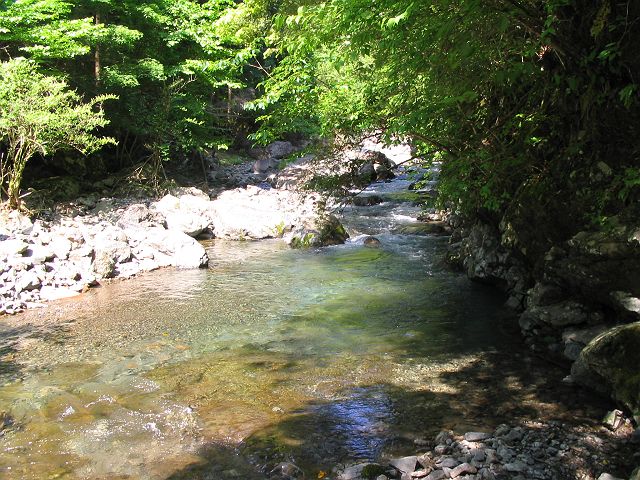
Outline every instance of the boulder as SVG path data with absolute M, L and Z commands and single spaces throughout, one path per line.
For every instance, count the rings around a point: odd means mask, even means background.
M 208 228 L 211 223 L 211 201 L 205 200 L 202 196 L 188 195 L 183 195 L 180 197 L 175 197 L 171 195 L 167 195 L 159 201 L 152 204 L 153 209 L 163 215 L 166 220 L 167 229 L 179 231 L 185 233 L 190 236 L 195 237 Z
M 572 366 L 571 375 L 574 381 L 604 394 L 610 395 L 632 412 L 638 422 L 640 418 L 640 372 L 638 368 L 640 364 L 640 321 L 613 328 L 596 337 L 582 351 L 578 359 Z
M 366 247 L 373 248 L 377 248 L 381 246 L 381 241 L 377 238 L 372 236 L 368 236 L 363 239 L 363 245 Z
M 165 226 L 166 222 L 164 216 L 158 211 L 149 209 L 145 204 L 132 204 L 126 208 L 117 221 L 117 225 L 123 228 L 133 225 L 137 225 L 141 224 L 150 226 L 153 225 Z
M 191 237 L 184 233 L 176 230 L 166 230 L 158 227 L 144 230 L 145 238 L 141 241 L 137 247 L 137 252 L 146 252 L 143 258 L 156 260 L 156 265 L 163 266 L 171 265 L 180 268 L 199 268 L 208 265 L 208 258 L 204 247 Z
M 532 307 L 528 309 L 521 315 L 519 320 L 520 326 L 524 331 L 528 331 L 537 327 L 546 326 L 553 328 L 560 328 L 575 325 L 587 324 L 592 316 L 589 309 L 583 305 L 572 301 L 565 301 L 553 305 Z
M 275 141 L 267 146 L 266 150 L 270 157 L 277 159 L 281 159 L 294 153 L 296 149 L 291 142 L 285 141 Z
M 293 248 L 321 247 L 342 244 L 350 237 L 338 219 L 332 215 L 321 215 L 313 219 L 311 225 L 308 224 L 298 229 L 294 229 L 291 234 L 287 237 L 289 245 Z

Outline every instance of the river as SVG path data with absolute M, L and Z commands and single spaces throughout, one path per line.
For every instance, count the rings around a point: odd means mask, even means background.
M 346 245 L 313 250 L 291 250 L 280 241 L 244 242 L 214 241 L 207 245 L 211 267 L 201 270 L 162 270 L 98 288 L 77 299 L 53 304 L 46 309 L 15 316 L 0 323 L 0 410 L 11 424 L 0 437 L 0 477 L 8 479 L 194 479 L 264 479 L 278 462 L 291 461 L 304 470 L 307 478 L 321 478 L 337 465 L 409 452 L 443 428 L 491 428 L 502 421 L 567 412 L 551 399 L 559 373 L 528 356 L 501 305 L 504 299 L 491 288 L 473 283 L 443 265 L 447 237 L 398 234 L 401 226 L 413 223 L 420 209 L 406 201 L 407 178 L 372 186 L 364 194 L 381 194 L 387 200 L 379 206 L 345 208 L 342 219 L 353 237 Z M 364 247 L 363 236 L 374 235 L 382 242 L 379 248 Z

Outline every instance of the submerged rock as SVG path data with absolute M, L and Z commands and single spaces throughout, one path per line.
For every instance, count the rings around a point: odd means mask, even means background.
M 376 248 L 381 246 L 381 242 L 378 238 L 371 236 L 369 236 L 364 238 L 363 243 L 364 246 L 372 248 Z

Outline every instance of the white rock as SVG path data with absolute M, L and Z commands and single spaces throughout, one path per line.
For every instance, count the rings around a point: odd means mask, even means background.
M 27 250 L 29 246 L 27 242 L 17 239 L 9 239 L 0 241 L 0 256 L 16 256 L 24 254 Z
M 40 296 L 43 300 L 50 301 L 73 297 L 80 294 L 72 289 L 63 287 L 43 286 L 40 291 Z

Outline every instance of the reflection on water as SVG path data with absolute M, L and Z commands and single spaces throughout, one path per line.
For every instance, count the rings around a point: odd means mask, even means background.
M 496 329 L 494 320 L 502 299 L 444 268 L 440 263 L 447 239 L 389 233 L 418 212 L 414 206 L 391 200 L 379 206 L 348 210 L 346 216 L 353 238 L 347 245 L 311 251 L 292 251 L 278 241 L 210 243 L 211 269 L 183 271 L 165 270 L 95 290 L 75 301 L 17 317 L 0 331 L 0 338 L 12 348 L 2 356 L 0 410 L 8 412 L 16 424 L 0 438 L 0 474 L 5 478 L 200 478 L 204 471 L 213 478 L 264 478 L 277 459 L 293 460 L 312 473 L 338 462 L 379 457 L 396 436 L 414 430 L 415 418 L 399 413 L 416 407 L 423 419 L 436 419 L 446 414 L 446 396 L 455 394 L 455 382 L 443 382 L 439 377 L 481 354 L 505 348 L 506 336 Z M 362 246 L 362 234 L 376 234 L 383 244 L 378 250 Z

